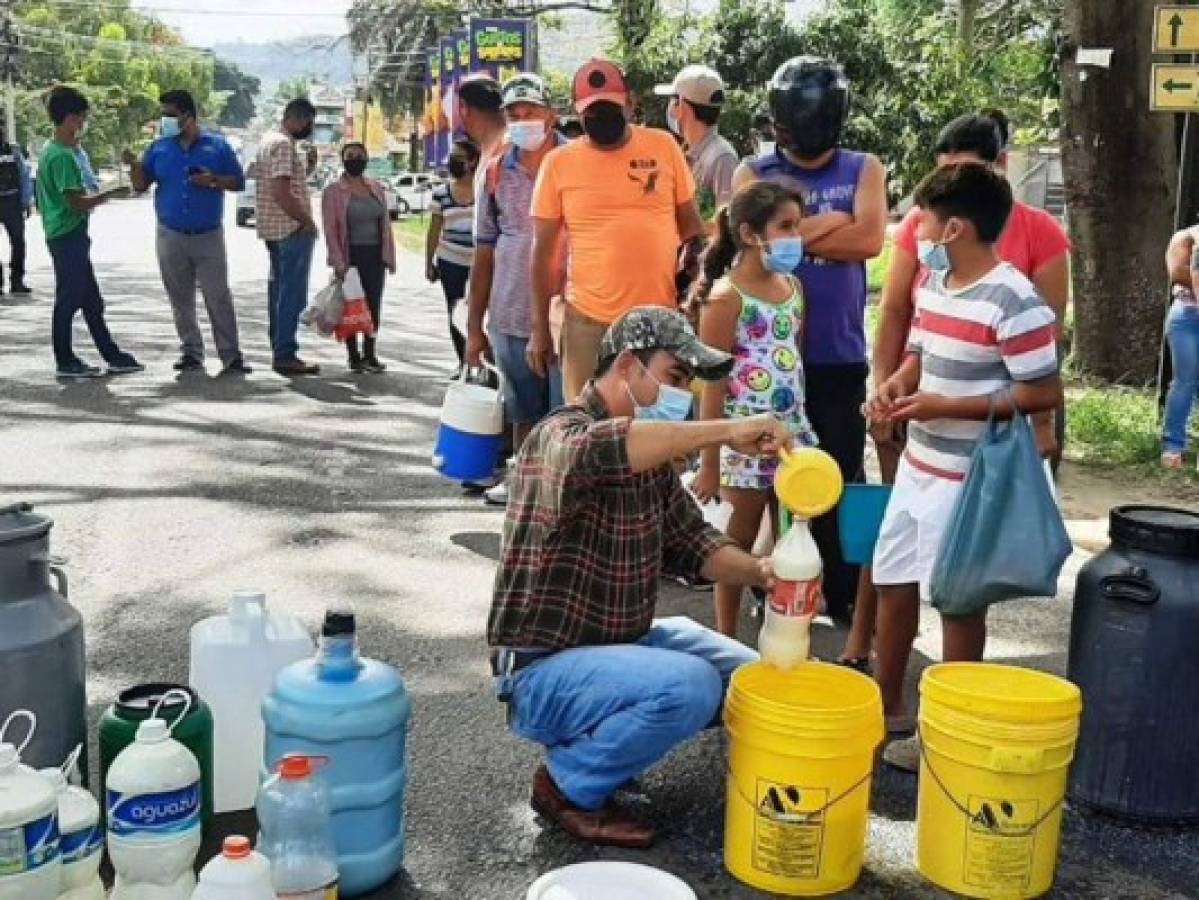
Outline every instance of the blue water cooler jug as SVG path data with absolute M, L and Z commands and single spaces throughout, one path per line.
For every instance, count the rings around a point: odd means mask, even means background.
M 333 826 L 341 895 L 353 898 L 385 884 L 402 867 L 404 848 L 404 796 L 407 778 L 405 743 L 411 704 L 399 672 L 385 663 L 359 657 L 354 613 L 333 611 L 327 612 L 316 657 L 292 664 L 280 672 L 262 706 L 265 728 L 265 766 L 267 771 L 288 752 L 329 757 L 329 765 L 321 771 L 330 788 Z

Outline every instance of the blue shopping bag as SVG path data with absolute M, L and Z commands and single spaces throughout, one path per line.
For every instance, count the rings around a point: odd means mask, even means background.
M 1073 548 L 1046 476 L 1031 427 L 1024 415 L 1016 411 L 1007 426 L 995 420 L 993 409 L 972 455 L 969 471 L 938 552 L 931 577 L 930 590 L 932 605 L 946 616 L 969 616 L 996 602 L 1025 597 L 1055 597 L 1058 577 Z

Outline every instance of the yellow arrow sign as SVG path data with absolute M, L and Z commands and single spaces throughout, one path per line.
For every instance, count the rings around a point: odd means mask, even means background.
M 1178 5 L 1162 5 L 1155 8 L 1154 53 L 1184 53 L 1199 52 L 1199 7 Z
M 1182 112 L 1199 112 L 1199 66 L 1164 64 L 1154 64 L 1151 101 L 1151 109 L 1155 111 Z

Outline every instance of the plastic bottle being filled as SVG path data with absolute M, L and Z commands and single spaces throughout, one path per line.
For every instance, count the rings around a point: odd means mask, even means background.
M 822 569 L 821 557 L 806 520 L 795 518 L 789 529 L 776 546 L 771 557 L 777 583 L 767 602 L 764 624 L 759 637 L 759 650 L 764 661 L 786 671 L 809 659 L 811 622 L 818 611 L 821 597 Z

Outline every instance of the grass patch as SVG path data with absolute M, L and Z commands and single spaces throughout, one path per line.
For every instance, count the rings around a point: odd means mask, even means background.
M 885 241 L 882 251 L 879 256 L 867 262 L 867 270 L 868 290 L 873 293 L 881 292 L 887 270 L 889 266 L 892 252 L 892 242 L 889 235 Z
M 423 254 L 429 222 L 429 217 L 412 215 L 393 224 L 396 240 L 400 247 L 410 251 Z
M 1084 384 L 1070 387 L 1067 391 L 1067 444 L 1070 454 L 1084 462 L 1123 465 L 1157 465 L 1161 450 L 1161 431 L 1156 393 L 1146 389 L 1089 386 Z

